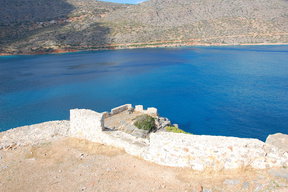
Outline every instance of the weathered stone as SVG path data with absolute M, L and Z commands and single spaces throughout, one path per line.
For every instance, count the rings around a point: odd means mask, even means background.
M 156 109 L 158 108 L 151 107 L 147 108 L 147 109 L 146 113 L 153 116 L 157 116 L 158 114 L 158 110 Z
M 224 180 L 223 184 L 228 185 L 235 185 L 240 184 L 240 180 L 229 179 L 225 179 L 225 182 Z
M 155 122 L 156 124 L 157 129 L 160 130 L 158 129 L 163 129 L 167 126 L 170 126 L 171 125 L 171 121 L 170 123 L 169 119 L 161 117 L 158 117 Z
M 98 113 L 94 111 L 85 109 L 73 109 L 71 110 L 70 111 L 70 125 L 69 134 L 72 138 L 73 137 L 81 138 L 90 140 L 94 138 L 99 136 L 99 132 L 100 134 L 104 128 L 104 120 L 103 115 L 102 113 Z
M 250 182 L 244 182 L 242 185 L 242 189 L 246 190 L 249 189 L 250 184 L 248 183 Z
M 132 108 L 132 105 L 130 104 L 126 104 L 121 106 L 120 106 L 112 109 L 111 111 L 111 115 L 114 115 L 122 112 L 131 108 Z
M 278 134 L 269 135 L 267 138 L 265 143 L 270 144 L 276 147 L 281 150 L 286 151 L 284 152 L 288 152 L 288 135 L 287 135 L 280 133 L 276 133 Z
M 271 167 L 276 167 L 283 166 L 288 159 L 276 151 L 271 150 L 270 154 L 265 152 L 265 143 L 256 139 L 247 139 L 231 137 L 209 136 L 178 134 L 163 132 L 159 132 L 150 134 L 150 141 L 149 152 L 146 159 L 162 165 L 182 167 L 190 167 L 193 169 L 201 171 L 207 169 L 217 170 L 226 169 L 235 169 L 249 167 L 260 169 Z M 277 160 L 273 160 L 275 157 Z
M 67 136 L 69 127 L 70 125 L 69 121 L 48 121 L 50 122 L 46 122 L 32 125 L 24 126 L 12 129 L 9 130 L 2 133 L 2 138 L 0 135 L 0 148 L 5 149 L 12 148 L 19 145 L 36 144 L 44 142 L 50 141 L 54 138 L 63 137 L 63 136 Z
M 257 192 L 262 191 L 263 187 L 264 188 L 263 184 L 256 183 L 256 186 L 254 192 Z
M 139 129 L 135 127 L 135 129 L 131 132 L 131 136 L 132 135 L 136 137 L 146 138 L 148 134 L 148 131 L 146 130 Z
M 4 149 L 20 145 L 35 143 L 46 140 L 50 141 L 55 137 L 60 137 L 69 136 L 87 139 L 91 141 L 113 146 L 123 149 L 128 153 L 158 164 L 176 167 L 189 167 L 195 170 L 203 171 L 208 169 L 218 171 L 225 169 L 251 168 L 260 169 L 275 167 L 282 167 L 288 165 L 288 157 L 287 153 L 271 144 L 260 141 L 256 139 L 248 139 L 232 137 L 212 136 L 183 134 L 181 133 L 161 132 L 151 133 L 149 139 L 145 139 L 147 132 L 138 129 L 130 123 L 119 118 L 117 120 L 119 126 L 125 126 L 125 132 L 115 129 L 104 129 L 104 115 L 91 110 L 81 109 L 74 109 L 70 111 L 70 121 L 62 121 L 48 122 L 30 126 L 26 126 L 10 130 L 0 134 L 0 147 Z M 287 169 L 285 169 L 279 171 L 271 171 L 270 174 L 287 179 Z M 159 126 L 164 126 L 169 120 L 168 119 L 159 117 L 156 122 L 158 122 Z M 224 183 L 233 185 L 241 183 L 237 180 L 228 180 Z M 127 112 L 122 112 L 124 116 L 129 115 Z M 122 117 L 120 113 L 118 117 Z
M 139 112 L 143 112 L 144 110 L 143 109 L 143 105 L 136 105 L 134 111 Z
M 273 176 L 282 178 L 287 180 L 288 182 L 288 169 L 280 168 L 282 169 L 270 169 L 268 172 L 269 174 Z
M 102 115 L 103 113 L 103 118 L 107 118 L 110 117 L 110 113 L 108 112 L 103 112 Z

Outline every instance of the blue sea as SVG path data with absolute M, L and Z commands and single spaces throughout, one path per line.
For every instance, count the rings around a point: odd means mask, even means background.
M 173 123 L 177 123 L 181 129 L 194 134 L 216 135 L 258 138 L 264 140 L 270 134 L 280 132 L 288 134 L 288 46 L 234 46 L 230 47 L 196 47 L 174 48 L 161 48 L 122 50 L 114 50 L 48 55 L 18 56 L 0 56 L 0 132 L 19 126 L 38 123 L 43 121 L 69 119 L 69 109 L 76 108 L 87 108 L 101 112 L 126 103 L 141 104 L 145 107 L 156 107 L 161 115 L 169 118 Z

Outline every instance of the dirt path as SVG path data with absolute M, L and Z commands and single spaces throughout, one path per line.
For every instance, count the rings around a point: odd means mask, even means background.
M 76 139 L 63 138 L 51 143 L 47 143 L 39 145 L 19 147 L 15 149 L 4 150 L 0 150 L 0 191 L 4 192 L 19 191 L 23 192 L 48 191 L 69 191 L 129 192 L 147 192 L 151 191 L 162 192 L 198 192 L 202 191 L 209 192 L 226 191 L 224 192 L 249 191 L 288 191 L 288 181 L 280 177 L 272 177 L 265 171 L 239 171 L 223 173 L 197 173 L 189 169 L 173 168 L 156 165 L 131 156 L 118 149 L 111 147 Z

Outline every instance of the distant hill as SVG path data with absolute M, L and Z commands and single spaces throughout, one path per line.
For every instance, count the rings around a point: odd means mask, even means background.
M 207 45 L 225 45 L 273 43 L 288 43 L 288 0 L 166 0 L 152 0 L 136 5 L 119 4 L 90 0 L 1 0 L 0 15 L 0 52 L 16 54 L 27 53 L 52 52 L 56 50 L 67 50 L 138 47 L 157 46 L 194 45 L 202 44 Z

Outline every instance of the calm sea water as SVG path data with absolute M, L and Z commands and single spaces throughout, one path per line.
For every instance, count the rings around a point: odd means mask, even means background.
M 161 116 L 167 117 L 186 131 L 197 134 L 219 135 L 257 138 L 264 140 L 268 134 L 279 132 L 288 133 L 288 46 L 241 46 L 237 47 L 197 47 L 162 49 L 141 49 L 86 52 L 67 54 L 27 56 L 10 56 L 0 57 L 0 131 L 19 126 L 51 120 L 69 119 L 69 108 L 88 108 L 101 112 L 126 103 L 142 104 L 146 107 L 153 106 L 157 107 Z

